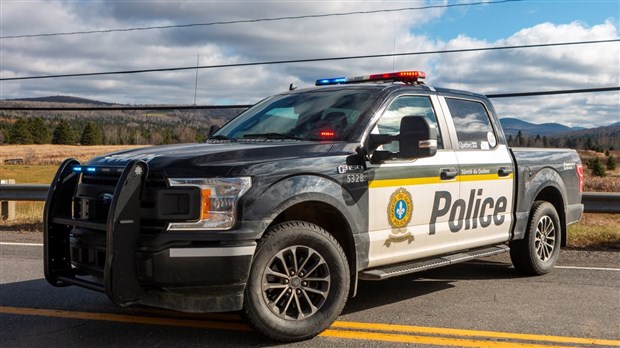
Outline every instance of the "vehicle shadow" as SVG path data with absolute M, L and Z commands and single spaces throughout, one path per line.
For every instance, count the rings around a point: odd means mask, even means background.
M 514 270 L 509 262 L 497 261 L 476 260 L 467 262 L 379 281 L 359 281 L 356 298 L 350 299 L 342 314 L 350 314 L 407 300 L 456 287 L 459 280 L 473 280 L 512 279 L 524 277 Z

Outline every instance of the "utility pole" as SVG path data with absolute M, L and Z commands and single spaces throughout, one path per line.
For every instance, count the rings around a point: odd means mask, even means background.
M 197 88 L 198 76 L 199 58 L 199 53 L 197 56 L 196 72 L 195 79 L 195 88 L 194 101 L 193 105 L 195 106 L 196 105 L 197 93 Z

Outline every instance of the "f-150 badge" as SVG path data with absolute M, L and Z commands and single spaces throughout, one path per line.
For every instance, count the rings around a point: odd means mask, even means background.
M 392 228 L 392 233 L 385 242 L 385 246 L 389 247 L 392 242 L 397 242 L 408 241 L 409 244 L 415 239 L 410 232 L 406 233 L 406 227 L 409 223 L 411 219 L 413 210 L 413 204 L 411 194 L 405 189 L 401 187 L 391 195 L 387 210 L 388 216 L 388 220 Z

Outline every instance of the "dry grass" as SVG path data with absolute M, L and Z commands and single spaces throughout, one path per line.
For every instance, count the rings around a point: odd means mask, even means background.
M 605 177 L 598 177 L 587 174 L 589 173 L 584 173 L 584 192 L 605 192 L 616 193 L 620 192 L 620 175 L 611 175 L 609 174 Z
M 16 218 L 13 220 L 8 221 L 0 220 L 0 233 L 4 231 L 27 232 L 43 232 L 43 216 L 44 202 L 15 202 Z
M 47 145 L 4 145 L 0 146 L 0 163 L 4 163 L 5 159 L 12 159 L 16 158 L 23 159 L 25 165 L 53 165 L 58 166 L 64 159 L 72 157 L 82 162 L 86 161 L 91 158 L 100 155 L 108 153 L 138 147 L 145 147 L 143 146 L 128 145 L 108 146 L 83 146 L 61 145 Z
M 592 214 L 588 213 L 584 215 L 579 223 L 569 226 L 568 231 L 568 246 L 575 248 L 590 248 L 620 250 L 620 214 Z
M 620 192 L 620 163 L 617 164 L 617 168 L 613 171 L 607 171 L 605 177 L 599 177 L 591 175 L 591 170 L 587 169 L 586 164 L 589 159 L 597 156 L 605 166 L 607 158 L 604 154 L 591 151 L 578 151 L 580 157 L 584 168 L 584 192 Z M 612 155 L 616 158 L 620 158 L 620 152 L 613 150 Z

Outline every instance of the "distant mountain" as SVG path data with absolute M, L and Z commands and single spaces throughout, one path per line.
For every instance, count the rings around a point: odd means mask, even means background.
M 513 118 L 501 118 L 500 122 L 506 135 L 511 135 L 516 136 L 520 130 L 522 134 L 546 136 L 573 131 L 587 129 L 583 127 L 570 127 L 557 123 L 550 123 L 536 124 Z
M 586 137 L 595 138 L 606 138 L 620 140 L 620 125 L 611 125 L 607 126 L 585 129 L 581 130 L 574 130 L 569 132 L 556 134 L 553 136 L 566 137 L 579 137 L 588 138 Z
M 15 101 L 38 102 L 50 102 L 54 103 L 77 104 L 100 105 L 100 106 L 105 105 L 115 105 L 114 103 L 110 103 L 93 100 L 84 98 L 69 96 L 47 96 L 49 97 L 30 98 L 10 99 L 6 101 Z
M 620 126 L 620 121 L 618 122 L 616 122 L 608 126 Z

